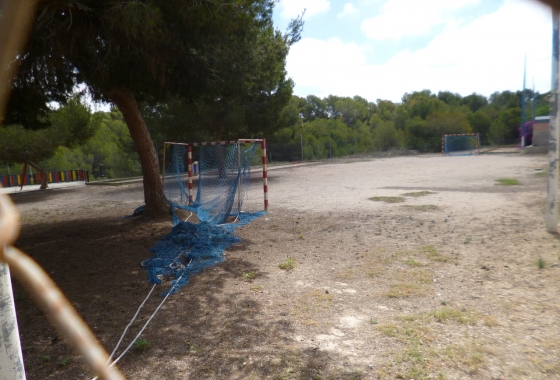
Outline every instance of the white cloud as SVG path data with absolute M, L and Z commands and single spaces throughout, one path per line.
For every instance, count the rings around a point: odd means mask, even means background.
M 305 8 L 306 12 L 305 13 L 306 19 L 311 17 L 316 14 L 323 12 L 327 12 L 330 8 L 330 1 L 326 0 L 281 0 L 278 6 L 281 11 L 280 16 L 285 19 L 291 19 L 295 18 L 299 15 L 301 15 Z
M 443 24 L 453 24 L 454 20 L 450 16 L 457 11 L 466 6 L 478 4 L 480 0 L 407 0 L 389 0 L 382 6 L 382 14 L 365 20 L 361 23 L 361 28 L 368 38 L 379 40 L 391 39 L 398 40 L 406 36 L 418 36 L 426 34 L 435 26 Z
M 335 95 L 344 96 L 360 95 L 372 101 L 380 98 L 399 101 L 404 93 L 426 89 L 434 92 L 447 90 L 465 95 L 476 92 L 487 96 L 496 91 L 521 89 L 523 72 L 523 56 L 527 54 L 527 69 L 528 87 L 532 84 L 531 77 L 535 78 L 535 89 L 541 93 L 550 90 L 551 17 L 549 8 L 523 0 L 505 0 L 504 6 L 494 13 L 484 16 L 461 28 L 450 30 L 434 39 L 426 48 L 414 52 L 404 51 L 396 55 L 383 65 L 368 65 L 364 57 L 367 49 L 354 43 L 344 43 L 337 38 L 326 41 L 314 39 L 304 39 L 292 47 L 288 59 L 287 71 L 296 83 L 295 93 L 301 96 L 312 94 L 319 96 Z
M 342 12 L 341 12 L 336 16 L 341 18 L 344 17 L 351 17 L 359 15 L 359 10 L 355 7 L 353 3 L 346 3 L 343 8 Z
M 364 49 L 353 43 L 344 43 L 336 38 L 326 41 L 309 38 L 300 41 L 291 48 L 287 63 L 287 69 L 289 74 L 296 82 L 297 87 L 316 89 L 315 95 L 324 96 L 331 94 L 338 95 L 345 95 L 356 91 L 356 83 L 363 79 L 363 73 L 367 69 L 364 57 Z

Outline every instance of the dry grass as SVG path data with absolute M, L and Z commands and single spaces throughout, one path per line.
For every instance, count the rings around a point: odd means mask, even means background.
M 432 245 L 425 245 L 419 247 L 420 252 L 424 253 L 429 260 L 440 262 L 448 262 L 451 258 L 446 255 L 440 253 L 436 247 Z
M 444 308 L 439 308 L 431 312 L 430 315 L 434 317 L 437 322 L 444 323 L 451 321 L 459 323 L 473 326 L 477 324 L 478 318 L 478 314 L 469 310 L 465 309 L 460 310 L 460 309 L 449 307 L 442 307 Z
M 486 367 L 486 354 L 491 352 L 486 349 L 483 341 L 471 340 L 464 344 L 440 345 L 441 339 L 444 334 L 441 327 L 430 326 L 434 323 L 442 322 L 465 324 L 470 325 L 476 321 L 472 318 L 477 312 L 459 310 L 450 308 L 442 308 L 426 313 L 415 315 L 407 315 L 396 317 L 394 322 L 379 325 L 375 328 L 383 334 L 395 339 L 402 346 L 391 354 L 389 359 L 381 365 L 378 376 L 382 378 L 425 379 L 447 379 L 444 369 L 454 367 L 472 376 L 478 374 L 480 370 Z
M 301 295 L 298 300 L 295 307 L 291 309 L 291 314 L 301 323 L 305 325 L 316 325 L 320 323 L 317 320 L 316 315 L 331 308 L 333 304 L 333 295 L 321 290 L 314 290 Z
M 404 270 L 400 271 L 397 271 L 391 274 L 391 278 L 397 281 L 389 285 L 389 290 L 384 295 L 390 298 L 398 298 L 421 297 L 428 295 L 432 290 L 432 276 L 430 271 L 426 270 Z
M 483 320 L 485 325 L 489 327 L 493 327 L 498 326 L 500 325 L 498 320 L 496 317 L 489 315 L 485 315 L 487 316 L 483 316 Z
M 501 178 L 496 180 L 497 184 L 503 186 L 511 186 L 520 185 L 522 184 L 519 180 L 511 178 Z
M 485 353 L 484 347 L 480 343 L 472 342 L 464 345 L 449 345 L 445 348 L 444 353 L 447 360 L 450 364 L 455 364 L 467 372 L 471 375 L 477 374 L 480 370 L 486 366 Z
M 425 212 L 430 211 L 435 211 L 440 210 L 440 207 L 435 205 L 405 205 L 401 207 L 403 207 L 417 211 Z
M 403 196 L 418 197 L 424 196 L 432 194 L 435 194 L 435 192 L 427 191 L 420 191 L 416 192 L 411 192 L 402 194 Z
M 368 198 L 369 200 L 376 201 L 380 201 L 388 203 L 398 203 L 405 202 L 405 198 L 396 196 L 375 196 L 377 197 L 372 197 Z

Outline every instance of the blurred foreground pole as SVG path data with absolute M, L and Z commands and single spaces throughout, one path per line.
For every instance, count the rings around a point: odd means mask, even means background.
M 10 273 L 7 263 L 0 262 L 0 329 L 1 333 L 0 346 L 0 376 L 2 379 L 17 380 L 24 380 L 26 379 L 17 323 L 14 300 L 13 301 Z M 3 251 L 5 247 L 0 247 Z
M 0 116 L 4 115 L 5 109 L 9 96 L 11 79 L 16 75 L 19 66 L 16 61 L 17 54 L 23 50 L 28 35 L 30 31 L 35 9 L 36 0 L 23 0 L 19 1 L 11 0 L 0 1 L 0 14 L 2 15 L 0 21 Z
M 100 378 L 108 380 L 125 380 L 118 368 L 106 366 L 109 356 L 68 301 L 40 266 L 25 254 L 11 246 L 16 240 L 20 227 L 20 216 L 8 197 L 0 193 L 0 380 L 25 380 L 25 376 L 11 284 L 10 273 L 35 297 L 41 309 L 49 318 L 57 330 L 85 360 Z M 11 82 L 18 70 L 18 55 L 22 52 L 33 21 L 35 6 L 38 0 L 0 0 L 0 120 L 3 119 L 10 92 Z
M 548 233 L 558 233 L 558 206 L 557 202 L 558 184 L 558 161 L 559 159 L 558 144 L 560 128 L 559 107 L 559 58 L 560 39 L 559 32 L 559 12 L 553 9 L 553 20 L 552 75 L 552 96 L 548 155 L 549 159 L 547 204 L 545 218 Z
M 10 91 L 10 82 L 17 72 L 18 65 L 14 64 L 16 56 L 22 49 L 28 35 L 36 1 L 32 0 L 26 1 L 8 1 L 0 2 L 0 12 L 2 16 L 0 20 L 0 121 L 4 114 Z M 22 355 L 12 290 L 9 266 L 0 260 L 0 375 L 1 379 L 22 380 L 26 379 Z M 4 241 L 0 245 L 0 257 L 5 249 Z M 0 218 L 4 216 L 0 209 Z M 0 227 L 5 227 L 0 222 Z

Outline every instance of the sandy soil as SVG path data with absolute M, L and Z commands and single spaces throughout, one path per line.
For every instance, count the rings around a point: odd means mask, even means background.
M 193 281 L 168 300 L 142 336 L 152 347 L 131 351 L 119 365 L 129 379 L 543 379 L 560 377 L 560 277 L 558 236 L 546 234 L 543 217 L 546 194 L 546 172 L 546 156 L 486 155 L 475 157 L 446 157 L 426 155 L 365 160 L 344 160 L 273 170 L 269 172 L 270 213 L 237 231 L 243 242 L 227 250 L 227 261 L 198 275 Z M 148 249 L 170 229 L 170 222 L 120 218 L 143 203 L 140 183 L 118 187 L 90 186 L 10 195 L 23 215 L 23 231 L 17 245 L 33 256 L 50 273 L 109 351 L 151 287 L 139 262 L 150 256 Z M 90 379 L 93 375 L 57 335 L 16 282 L 15 293 L 28 379 Z M 262 210 L 262 184 L 256 178 L 245 207 L 249 210 Z M 162 299 L 153 295 L 133 330 L 134 334 Z M 518 179 L 521 185 L 501 186 L 495 182 L 500 178 Z M 290 270 L 279 268 L 291 258 L 296 267 Z

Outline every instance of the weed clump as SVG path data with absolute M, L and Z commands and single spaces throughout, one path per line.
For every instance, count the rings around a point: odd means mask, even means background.
M 510 186 L 521 185 L 521 183 L 519 180 L 510 178 L 501 178 L 496 180 L 497 184 L 503 186 Z
M 152 348 L 152 344 L 148 341 L 146 339 L 140 338 L 134 343 L 134 349 L 139 352 L 146 351 Z
M 378 196 L 374 197 L 370 197 L 369 200 L 376 201 L 380 201 L 388 203 L 400 203 L 405 201 L 405 198 L 396 196 Z
M 425 196 L 431 194 L 435 194 L 435 192 L 427 191 L 421 191 L 417 192 L 411 192 L 402 194 L 403 196 L 418 197 Z
M 252 282 L 256 277 L 257 276 L 257 272 L 255 271 L 252 271 L 248 272 L 242 272 L 242 276 L 244 280 L 248 282 Z
M 285 261 L 279 264 L 279 268 L 283 270 L 292 270 L 295 268 L 296 264 L 296 262 L 294 258 L 290 257 L 288 257 Z

